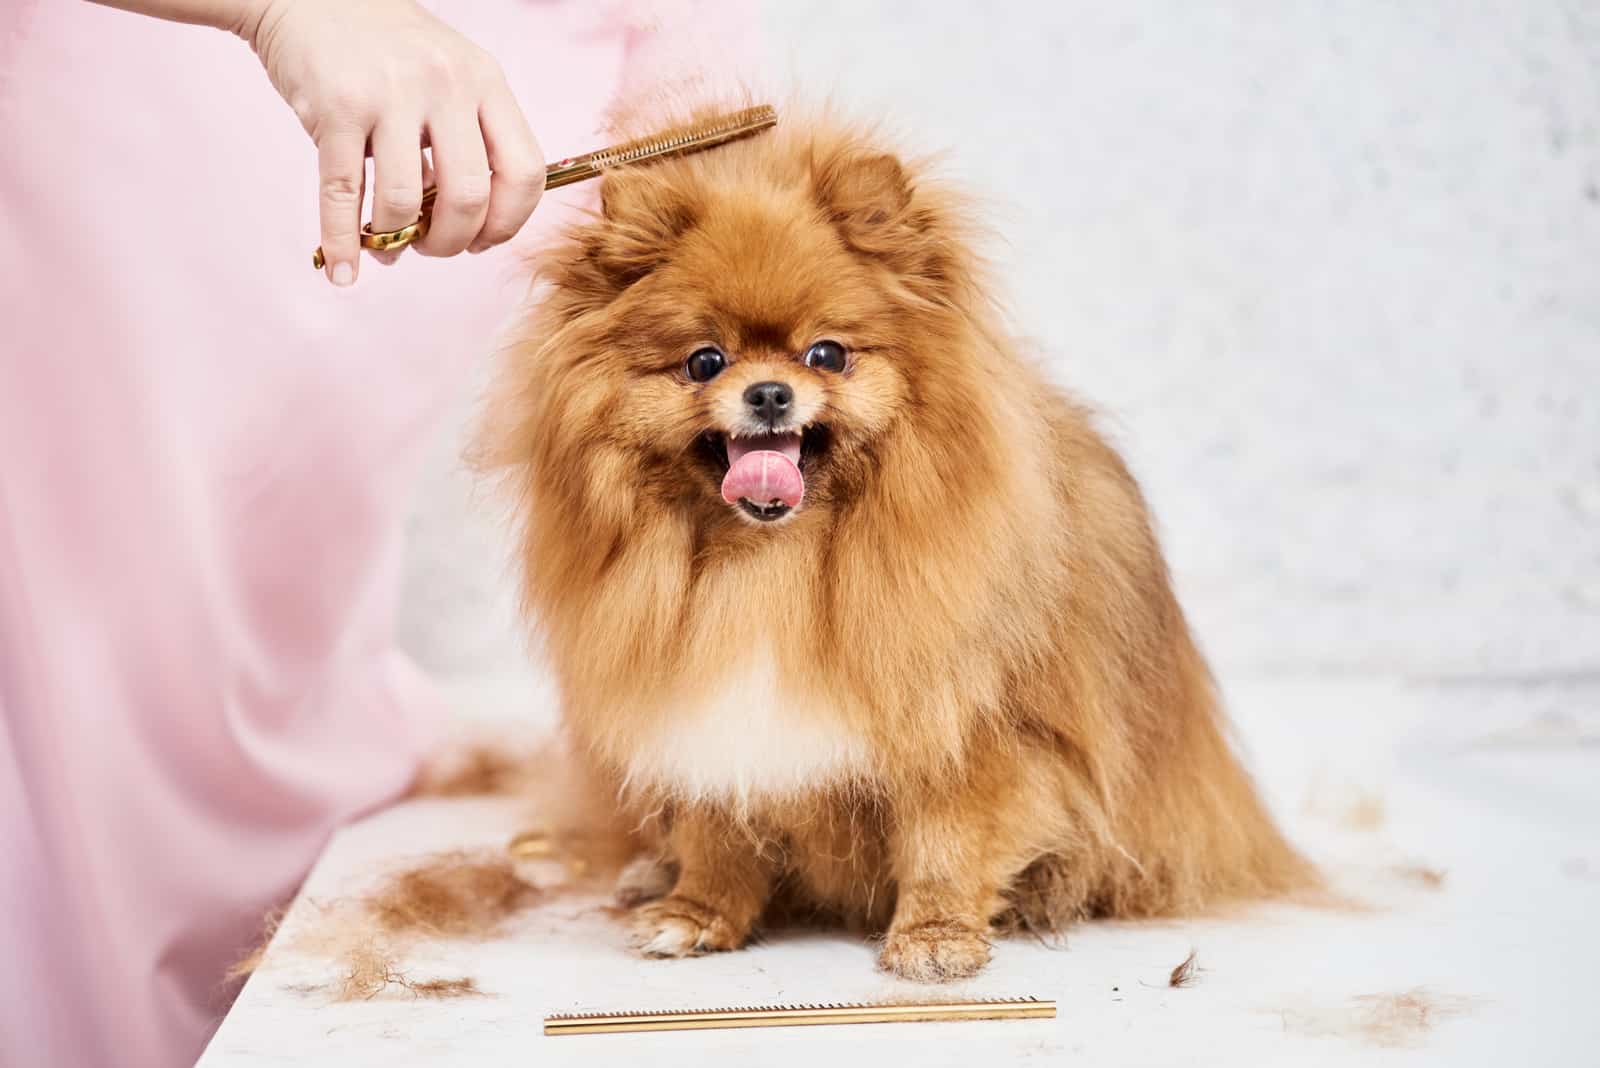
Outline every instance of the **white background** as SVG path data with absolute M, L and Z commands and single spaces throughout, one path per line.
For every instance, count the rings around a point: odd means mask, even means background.
M 1600 5 L 1590 2 L 1119 3 L 771 3 L 762 8 L 777 79 L 886 124 L 914 149 L 943 153 L 945 173 L 983 196 L 1016 324 L 1062 381 L 1097 404 L 1149 493 L 1181 590 L 1202 639 L 1224 674 L 1352 674 L 1516 684 L 1600 682 Z M 502 538 L 458 468 L 460 422 L 443 435 L 419 495 L 401 634 L 423 666 L 466 685 L 522 675 L 526 658 L 512 627 Z

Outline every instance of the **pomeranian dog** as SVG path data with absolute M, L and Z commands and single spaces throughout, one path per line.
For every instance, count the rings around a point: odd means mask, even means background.
M 526 599 L 558 679 L 565 725 L 579 752 L 617 793 L 648 854 L 623 873 L 638 946 L 650 956 L 678 957 L 741 947 L 764 920 L 800 909 L 882 936 L 879 966 L 909 980 L 951 980 L 982 969 L 997 929 L 1056 929 L 1082 918 L 1168 915 L 1314 885 L 1315 871 L 1283 840 L 1229 746 L 1214 687 L 1176 599 L 1138 487 L 1083 407 L 1051 386 L 1005 333 L 971 240 L 970 209 L 867 132 L 821 119 L 678 160 L 610 173 L 597 211 L 542 258 L 542 291 L 490 397 L 485 458 L 509 477 L 517 496 Z

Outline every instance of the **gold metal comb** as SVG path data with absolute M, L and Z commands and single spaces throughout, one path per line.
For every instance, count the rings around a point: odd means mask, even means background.
M 655 1011 L 619 1014 L 597 1013 L 551 1015 L 544 1019 L 544 1034 L 555 1035 L 737 1028 L 882 1023 L 1026 1019 L 1053 1019 L 1056 1015 L 1056 1002 L 1029 997 L 1020 999 L 993 999 L 953 1002 L 815 1004 L 743 1007 L 680 1011 Z
M 627 142 L 556 162 L 547 167 L 543 188 L 549 190 L 593 178 L 613 168 L 692 153 L 756 134 L 777 124 L 777 113 L 771 105 L 761 105 L 647 138 Z M 394 231 L 373 232 L 370 223 L 363 224 L 360 241 L 363 248 L 375 250 L 398 249 L 426 235 L 437 190 L 430 187 L 423 195 L 419 217 L 414 223 Z M 314 267 L 320 270 L 326 263 L 320 245 L 311 257 Z

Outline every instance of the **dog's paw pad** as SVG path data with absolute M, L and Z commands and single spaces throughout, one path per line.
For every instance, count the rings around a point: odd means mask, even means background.
M 881 969 L 905 979 L 922 982 L 942 982 L 971 977 L 979 972 L 990 959 L 990 944 L 981 931 L 954 924 L 929 924 L 907 929 L 889 931 L 877 961 Z
M 742 942 L 742 936 L 721 916 L 697 902 L 671 896 L 642 906 L 634 914 L 633 944 L 643 955 L 661 958 L 683 957 L 737 948 Z

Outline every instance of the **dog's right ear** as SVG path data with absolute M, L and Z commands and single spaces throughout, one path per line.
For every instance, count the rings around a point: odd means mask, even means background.
M 601 221 L 587 228 L 583 243 L 585 257 L 616 290 L 627 288 L 666 262 L 681 236 L 694 226 L 700 215 L 700 204 L 687 193 L 649 175 L 614 173 L 604 176 L 601 187 Z

